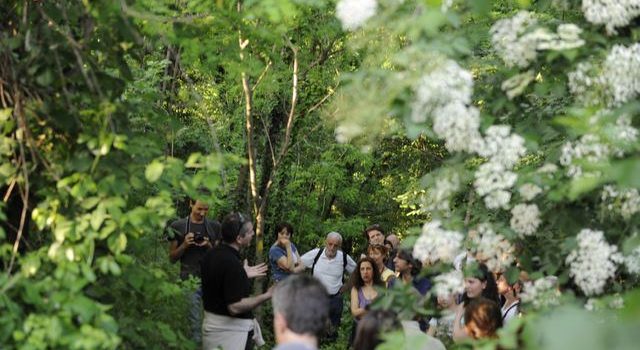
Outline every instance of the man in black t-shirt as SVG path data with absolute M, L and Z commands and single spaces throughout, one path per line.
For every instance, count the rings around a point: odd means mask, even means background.
M 206 252 L 212 248 L 219 239 L 220 235 L 220 224 L 216 221 L 207 220 L 206 217 L 209 207 L 206 203 L 200 200 L 190 201 L 190 213 L 187 217 L 175 221 L 171 223 L 168 229 L 168 238 L 170 242 L 169 255 L 170 261 L 173 263 L 180 261 L 180 279 L 185 280 L 192 276 L 200 279 L 200 263 Z M 192 339 L 199 344 L 201 340 L 202 310 L 202 291 L 199 287 L 188 296 L 188 302 L 190 306 L 189 315 L 189 320 L 191 325 Z
M 240 255 L 240 250 L 250 245 L 254 234 L 252 222 L 239 213 L 232 213 L 225 217 L 222 224 L 222 243 L 207 253 L 201 263 L 202 278 L 203 300 L 205 312 L 203 324 L 203 349 L 213 349 L 219 346 L 226 350 L 237 350 L 252 349 L 254 334 L 256 342 L 260 345 L 261 338 L 258 325 L 253 318 L 252 310 L 271 298 L 271 289 L 264 293 L 251 297 L 251 285 L 250 278 L 264 276 L 267 269 L 266 264 L 250 267 L 245 260 L 243 264 Z

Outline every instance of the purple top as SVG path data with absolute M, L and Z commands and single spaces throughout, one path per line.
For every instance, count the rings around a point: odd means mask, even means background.
M 371 299 L 367 299 L 364 294 L 362 288 L 358 288 L 358 304 L 359 308 L 365 309 L 373 300 Z

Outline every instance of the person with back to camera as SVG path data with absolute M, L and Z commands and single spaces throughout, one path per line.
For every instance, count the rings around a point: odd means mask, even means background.
M 251 296 L 251 285 L 250 278 L 265 276 L 267 268 L 265 264 L 251 267 L 240 259 L 240 250 L 250 245 L 254 234 L 253 225 L 250 220 L 240 213 L 232 213 L 224 217 L 222 225 L 222 243 L 207 253 L 202 261 L 202 285 L 205 314 L 203 324 L 203 350 L 210 350 L 220 346 L 226 350 L 245 350 L 252 349 L 254 342 L 259 345 L 263 344 L 259 325 L 253 316 L 252 310 L 271 298 L 272 288 L 266 292 L 255 296 Z
M 186 280 L 192 277 L 200 279 L 200 263 L 205 254 L 215 245 L 220 238 L 220 224 L 216 221 L 206 219 L 209 209 L 208 203 L 201 199 L 189 199 L 190 214 L 184 218 L 173 221 L 167 228 L 167 234 L 169 242 L 169 257 L 171 264 L 180 261 L 180 280 Z M 189 319 L 191 331 L 191 337 L 198 345 L 201 341 L 202 328 L 202 290 L 199 282 L 197 287 L 188 295 L 189 311 Z
M 292 226 L 288 223 L 279 223 L 276 228 L 276 240 L 269 250 L 269 259 L 271 267 L 273 281 L 278 282 L 292 274 L 301 263 L 300 255 L 295 245 L 291 241 L 294 231 Z
M 465 329 L 465 309 L 472 300 L 481 297 L 494 301 L 497 305 L 499 302 L 499 297 L 495 280 L 491 271 L 489 271 L 486 265 L 481 263 L 474 262 L 464 267 L 464 275 L 465 291 L 462 297 L 462 303 L 458 305 L 453 326 L 453 339 L 455 343 L 471 337 Z
M 294 275 L 278 283 L 274 289 L 272 300 L 274 319 L 273 324 L 275 337 L 277 345 L 273 350 L 317 350 L 319 339 L 328 321 L 329 313 L 329 297 L 325 287 L 314 277 L 306 275 Z
M 465 331 L 472 339 L 491 338 L 497 338 L 497 330 L 503 326 L 501 310 L 496 302 L 483 297 L 479 297 L 470 301 L 464 312 Z
M 428 335 L 422 332 L 417 328 L 404 327 L 399 321 L 395 312 L 387 310 L 370 310 L 359 323 L 353 345 L 353 350 L 375 350 L 377 346 L 383 342 L 382 336 L 391 332 L 402 330 L 405 337 L 405 344 L 420 345 L 418 348 L 411 348 L 411 350 L 445 350 L 444 345 L 439 340 Z

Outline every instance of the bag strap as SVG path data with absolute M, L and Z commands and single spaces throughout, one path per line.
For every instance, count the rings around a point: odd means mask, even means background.
M 343 256 L 343 275 L 346 270 L 347 262 L 347 255 L 344 251 L 342 252 Z
M 319 248 L 319 250 L 317 254 L 314 259 L 311 270 L 311 274 L 313 277 L 315 266 L 324 250 L 324 248 Z

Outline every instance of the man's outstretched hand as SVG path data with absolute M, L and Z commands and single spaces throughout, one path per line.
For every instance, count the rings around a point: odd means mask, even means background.
M 265 276 L 268 269 L 268 267 L 266 263 L 258 264 L 260 265 L 250 266 L 249 267 L 248 262 L 245 258 L 244 263 L 244 269 L 248 277 L 248 278 L 252 278 L 261 277 Z

